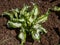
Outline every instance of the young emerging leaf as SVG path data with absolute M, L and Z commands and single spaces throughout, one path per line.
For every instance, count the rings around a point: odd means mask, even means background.
M 26 32 L 20 32 L 19 36 L 18 36 L 21 40 L 21 45 L 25 45 L 24 44 L 26 40 Z
M 60 11 L 60 7 L 55 6 L 55 7 L 51 9 L 55 11 Z
M 31 34 L 33 39 L 39 41 L 40 41 L 40 31 L 38 30 L 34 31 L 32 31 Z
M 23 25 L 21 23 L 17 23 L 9 21 L 8 20 L 7 26 L 11 28 L 19 28 Z
M 43 15 L 42 15 L 38 18 L 37 19 L 36 23 L 44 23 L 48 18 L 49 13 L 50 15 L 50 10 L 48 8 L 48 11 Z

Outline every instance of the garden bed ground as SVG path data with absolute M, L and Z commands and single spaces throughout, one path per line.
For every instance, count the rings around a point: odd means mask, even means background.
M 31 2 L 36 2 L 34 3 L 38 4 L 39 7 L 41 11 L 41 15 L 42 14 L 46 12 L 48 8 L 51 8 L 56 5 L 56 6 L 60 6 L 60 0 L 3 0 L 5 1 L 1 0 L 0 1 L 0 45 L 19 45 L 20 44 L 20 40 L 18 40 L 17 36 L 18 32 L 19 34 L 18 29 L 8 29 L 6 25 L 7 21 L 7 19 L 6 18 L 1 16 L 1 14 L 5 11 L 11 10 L 13 8 L 21 8 L 22 7 L 24 3 L 28 5 L 32 5 Z M 26 37 L 28 37 L 26 42 L 25 45 L 56 45 L 60 44 L 60 12 L 55 12 L 53 10 L 49 16 L 48 20 L 43 24 L 44 28 L 47 28 L 45 29 L 49 32 L 47 34 L 41 35 L 41 42 L 39 43 L 36 41 L 32 42 L 34 41 L 28 36 Z

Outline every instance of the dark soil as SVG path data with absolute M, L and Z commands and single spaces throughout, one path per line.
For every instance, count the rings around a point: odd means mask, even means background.
M 22 8 L 22 7 L 24 3 L 28 5 L 32 5 L 31 2 L 36 2 L 34 3 L 38 4 L 39 7 L 41 11 L 41 14 L 43 14 L 48 10 L 46 9 L 51 8 L 56 5 L 56 6 L 60 6 L 60 0 L 0 0 L 0 45 L 19 45 L 20 43 L 20 39 L 19 41 L 17 37 L 18 31 L 17 29 L 8 29 L 6 25 L 7 21 L 8 20 L 4 17 L 1 17 L 1 14 L 5 11 L 11 10 L 13 8 Z M 49 32 L 46 34 L 41 35 L 41 42 L 40 43 L 36 41 L 33 42 L 31 38 L 29 38 L 29 35 L 25 44 L 26 45 L 56 45 L 60 44 L 60 12 L 55 12 L 53 10 L 49 16 L 48 20 L 43 24 L 44 28 L 47 28 L 45 29 Z

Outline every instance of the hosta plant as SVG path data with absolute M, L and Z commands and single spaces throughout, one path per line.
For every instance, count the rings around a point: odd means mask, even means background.
M 30 35 L 31 35 L 33 39 L 38 41 L 39 43 L 40 41 L 41 35 L 39 34 L 47 33 L 46 29 L 44 27 L 43 29 L 42 23 L 46 22 L 46 21 L 48 18 L 48 16 L 50 12 L 49 10 L 44 14 L 40 16 L 39 13 L 40 13 L 37 5 L 35 4 L 33 4 L 33 9 L 31 10 L 28 9 L 32 6 L 30 6 L 24 5 L 22 9 L 17 9 L 19 8 L 13 9 L 11 10 L 3 13 L 3 15 L 5 15 L 9 17 L 10 18 L 7 23 L 7 26 L 10 28 L 20 28 L 20 32 L 18 36 L 19 39 L 21 39 L 21 45 L 23 45 L 26 41 L 27 31 L 29 34 Z

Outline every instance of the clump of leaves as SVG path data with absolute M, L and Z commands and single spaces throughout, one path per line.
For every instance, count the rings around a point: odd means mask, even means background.
M 47 14 L 44 14 L 40 16 L 39 17 L 39 13 L 40 13 L 37 5 L 35 4 L 33 4 L 33 8 L 30 12 L 29 10 L 30 6 L 24 5 L 25 6 L 21 9 L 15 8 L 17 9 L 13 9 L 9 11 L 3 13 L 3 15 L 6 15 L 10 18 L 7 23 L 7 26 L 11 28 L 20 28 L 20 32 L 18 36 L 19 39 L 20 37 L 21 41 L 21 45 L 23 45 L 26 41 L 26 37 L 28 31 L 29 35 L 31 35 L 34 40 L 40 41 L 41 35 L 39 35 L 43 33 L 47 33 L 47 32 L 45 28 L 43 28 L 42 23 L 44 23 L 48 18 L 48 16 L 50 13 L 49 9 L 46 13 Z

